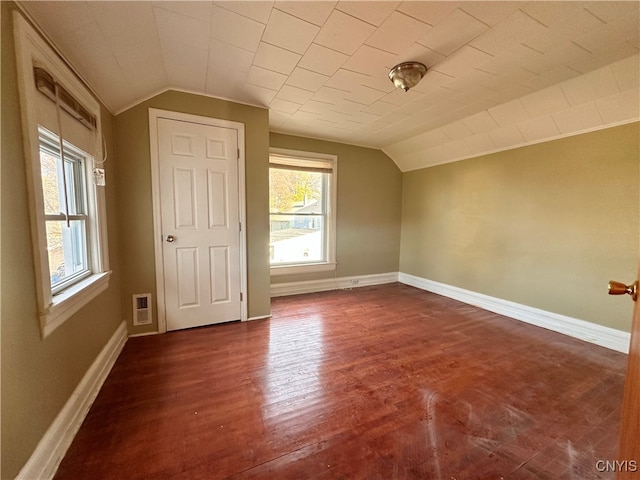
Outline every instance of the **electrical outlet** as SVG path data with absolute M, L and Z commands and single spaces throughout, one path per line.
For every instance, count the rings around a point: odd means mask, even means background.
M 359 284 L 359 279 L 352 279 L 350 284 L 354 286 Z

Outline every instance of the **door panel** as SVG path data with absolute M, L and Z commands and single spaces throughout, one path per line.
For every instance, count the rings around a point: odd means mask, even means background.
M 238 196 L 238 133 L 234 129 L 160 118 L 158 122 L 158 143 L 161 215 L 162 220 L 165 312 L 168 331 L 241 319 L 240 282 L 240 242 Z

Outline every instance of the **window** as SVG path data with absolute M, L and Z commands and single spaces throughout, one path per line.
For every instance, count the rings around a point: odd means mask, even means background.
M 68 143 L 64 144 L 64 155 L 61 154 L 59 137 L 41 127 L 39 140 L 40 146 L 40 160 L 44 206 L 44 213 L 49 271 L 52 293 L 57 293 L 88 276 L 91 272 L 87 254 L 87 223 L 86 181 L 85 168 L 87 155 Z
M 108 287 L 110 273 L 108 262 L 105 193 L 101 181 L 104 171 L 100 168 L 106 159 L 101 131 L 99 104 L 83 84 L 49 46 L 18 12 L 14 12 L 14 18 L 21 112 L 29 197 L 29 202 L 39 319 L 43 339 Z
M 336 172 L 337 158 L 332 155 L 327 155 L 276 149 L 272 149 L 270 156 L 269 192 L 270 196 L 270 260 L 272 275 L 277 275 L 335 269 L 335 226 Z

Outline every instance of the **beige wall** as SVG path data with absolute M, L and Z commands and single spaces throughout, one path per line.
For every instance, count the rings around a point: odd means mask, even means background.
M 338 189 L 337 195 L 336 258 L 338 263 L 335 275 L 341 277 L 393 272 L 398 271 L 400 246 L 400 226 L 402 175 L 399 169 L 387 155 L 378 150 L 276 133 L 270 133 L 270 147 L 282 148 L 338 155 L 338 169 L 337 173 Z M 277 276 L 271 278 L 272 283 L 280 283 L 334 277 L 334 271 L 315 274 Z
M 141 293 L 153 293 L 154 305 L 157 298 L 153 233 L 153 213 L 151 187 L 151 170 L 148 109 L 155 108 L 216 118 L 245 123 L 246 173 L 248 292 L 248 305 L 249 317 L 258 317 L 270 314 L 268 251 L 268 116 L 267 110 L 206 97 L 173 91 L 168 91 L 142 103 L 116 116 L 117 160 L 118 220 L 121 233 L 120 244 L 123 274 L 121 300 L 124 318 L 128 321 L 130 333 L 157 331 L 157 308 L 154 308 L 154 320 L 152 325 L 134 328 L 132 324 L 131 295 Z
M 405 173 L 404 180 L 400 271 L 409 274 L 622 330 L 629 331 L 633 303 L 624 298 L 607 297 L 606 291 L 608 279 L 630 282 L 636 278 L 638 261 L 639 217 L 639 127 L 636 123 L 436 167 Z
M 31 246 L 25 170 L 14 52 L 12 12 L 16 5 L 2 1 L 0 5 L 2 12 L 1 45 L 2 51 L 2 66 L 1 195 L 2 208 L 1 227 L 1 369 L 1 479 L 14 478 L 31 455 L 38 443 L 85 373 L 122 321 L 119 292 L 120 277 L 115 208 L 114 163 L 110 161 L 106 164 L 108 184 L 106 188 L 110 263 L 113 270 L 109 288 L 42 341 L 38 319 L 33 258 Z M 102 124 L 111 158 L 116 157 L 113 148 L 112 116 L 103 109 Z

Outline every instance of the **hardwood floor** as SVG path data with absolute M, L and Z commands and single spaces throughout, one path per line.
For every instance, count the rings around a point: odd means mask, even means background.
M 615 460 L 626 356 L 401 284 L 388 285 L 273 299 L 271 320 L 227 324 L 129 340 L 56 474 L 57 479 L 368 479 L 501 480 L 612 479 L 615 474 L 597 471 L 597 460 Z

